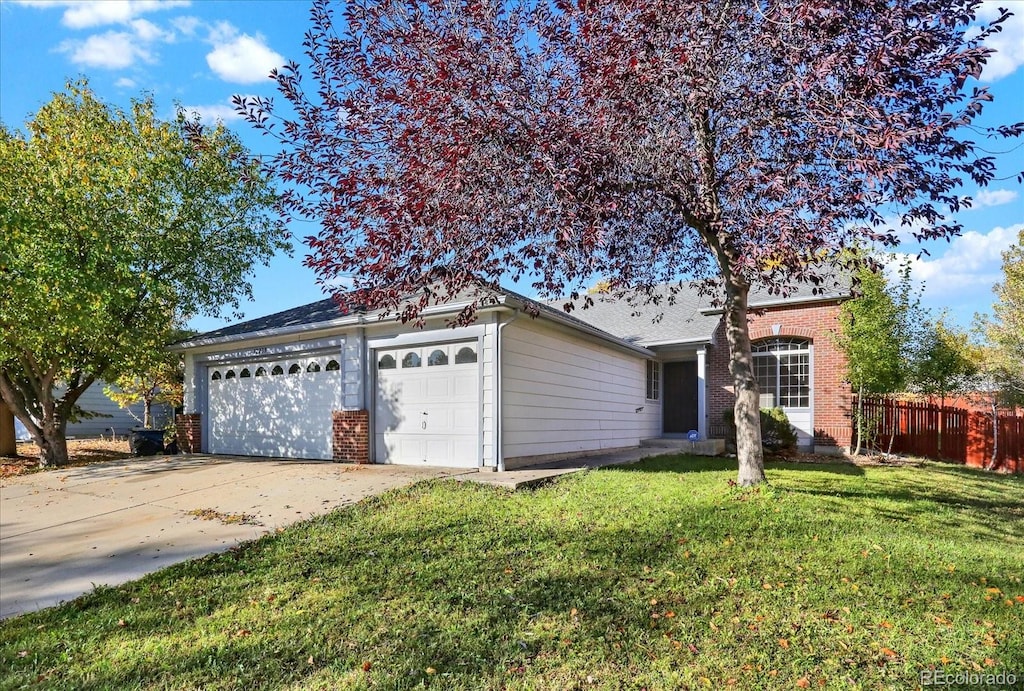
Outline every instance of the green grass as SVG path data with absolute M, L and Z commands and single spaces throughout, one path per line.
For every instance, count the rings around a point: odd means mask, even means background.
M 1024 503 L 1024 481 L 940 464 L 909 469 L 770 463 L 770 490 L 743 493 L 729 484 L 736 472 L 724 461 L 665 456 L 634 466 L 588 472 L 533 491 L 516 493 L 454 482 L 428 482 L 344 509 L 225 553 L 169 568 L 128 585 L 98 590 L 71 603 L 0 623 L 0 686 L 56 688 L 530 689 L 819 688 L 912 688 L 922 669 L 1024 671 Z

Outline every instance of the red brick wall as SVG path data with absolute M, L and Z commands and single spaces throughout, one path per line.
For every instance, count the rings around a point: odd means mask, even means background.
M 775 307 L 751 313 L 749 320 L 751 341 L 781 336 L 809 338 L 813 345 L 813 404 L 815 445 L 849 446 L 851 435 L 850 411 L 851 407 L 850 386 L 843 381 L 844 358 L 834 344 L 831 335 L 838 325 L 839 301 Z M 722 417 L 725 410 L 734 405 L 734 388 L 728 371 L 729 357 L 728 346 L 723 319 L 715 333 L 715 346 L 708 349 L 707 364 L 708 418 L 710 436 L 723 436 Z M 777 334 L 774 329 L 775 324 L 780 327 Z
M 369 414 L 367 410 L 332 411 L 333 427 L 333 457 L 334 461 L 358 463 L 362 464 L 369 463 Z
M 201 414 L 197 413 L 178 414 L 175 419 L 176 427 L 176 433 L 179 450 L 183 453 L 200 453 L 202 444 L 202 429 Z

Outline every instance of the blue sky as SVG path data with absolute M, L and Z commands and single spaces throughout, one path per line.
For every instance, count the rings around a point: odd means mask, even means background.
M 302 40 L 309 25 L 307 0 L 264 0 L 256 2 L 236 0 L 107 0 L 76 2 L 33 0 L 0 0 L 0 121 L 17 129 L 69 79 L 86 76 L 97 93 L 108 102 L 124 105 L 144 90 L 152 93 L 169 118 L 176 102 L 210 120 L 221 118 L 240 135 L 254 153 L 273 153 L 273 143 L 237 118 L 229 102 L 233 94 L 272 95 L 276 92 L 266 73 L 290 58 L 303 63 Z M 1023 145 L 1002 158 L 998 176 L 1009 178 L 994 183 L 987 190 L 965 189 L 964 194 L 975 198 L 974 207 L 957 215 L 966 232 L 960 237 L 922 247 L 909 239 L 899 250 L 913 261 L 915 279 L 924 285 L 923 303 L 934 310 L 948 309 L 956 322 L 968 326 L 974 313 L 988 311 L 992 298 L 991 286 L 1000 276 L 1000 253 L 1013 243 L 1024 224 L 1024 190 L 1012 175 L 1024 168 Z M 983 125 L 1024 121 L 1024 0 L 984 3 L 982 17 L 992 17 L 1001 4 L 1017 13 L 990 45 L 999 52 L 986 68 L 980 82 L 989 87 L 997 100 L 985 110 Z M 260 316 L 324 297 L 312 271 L 303 267 L 301 238 L 316 231 L 312 224 L 296 224 L 292 229 L 297 239 L 295 257 L 278 256 L 269 267 L 259 267 L 253 280 L 255 300 L 241 307 L 246 317 Z M 200 330 L 215 328 L 224 321 L 201 317 L 190 324 Z M 1023 142 L 999 146 L 1004 151 Z M 925 248 L 931 256 L 917 256 Z

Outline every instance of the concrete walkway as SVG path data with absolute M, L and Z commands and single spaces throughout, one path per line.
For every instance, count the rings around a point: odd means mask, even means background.
M 0 619 L 56 604 L 92 590 L 95 585 L 117 585 L 180 561 L 219 551 L 287 525 L 385 491 L 425 479 L 465 474 L 466 470 L 393 466 L 358 466 L 325 462 L 198 456 L 179 456 L 134 459 L 32 474 L 3 480 L 0 486 Z M 197 510 L 210 510 L 224 517 L 248 515 L 255 524 L 225 523 L 222 519 L 205 520 L 188 514 Z

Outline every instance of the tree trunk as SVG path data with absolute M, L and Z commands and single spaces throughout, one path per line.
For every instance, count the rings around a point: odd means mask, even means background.
M 144 399 L 144 405 L 143 426 L 148 429 L 151 429 L 153 425 L 152 410 L 152 398 L 147 395 Z
M 726 291 L 725 313 L 727 338 L 730 349 L 729 369 L 734 381 L 736 402 L 735 406 L 736 444 L 739 470 L 738 481 L 739 486 L 752 486 L 766 481 L 760 425 L 760 407 L 758 382 L 754 373 L 747 313 L 749 286 L 735 275 L 727 278 L 725 287 Z
M 14 416 L 6 403 L 0 400 L 0 457 L 13 457 L 17 455 L 16 438 Z

